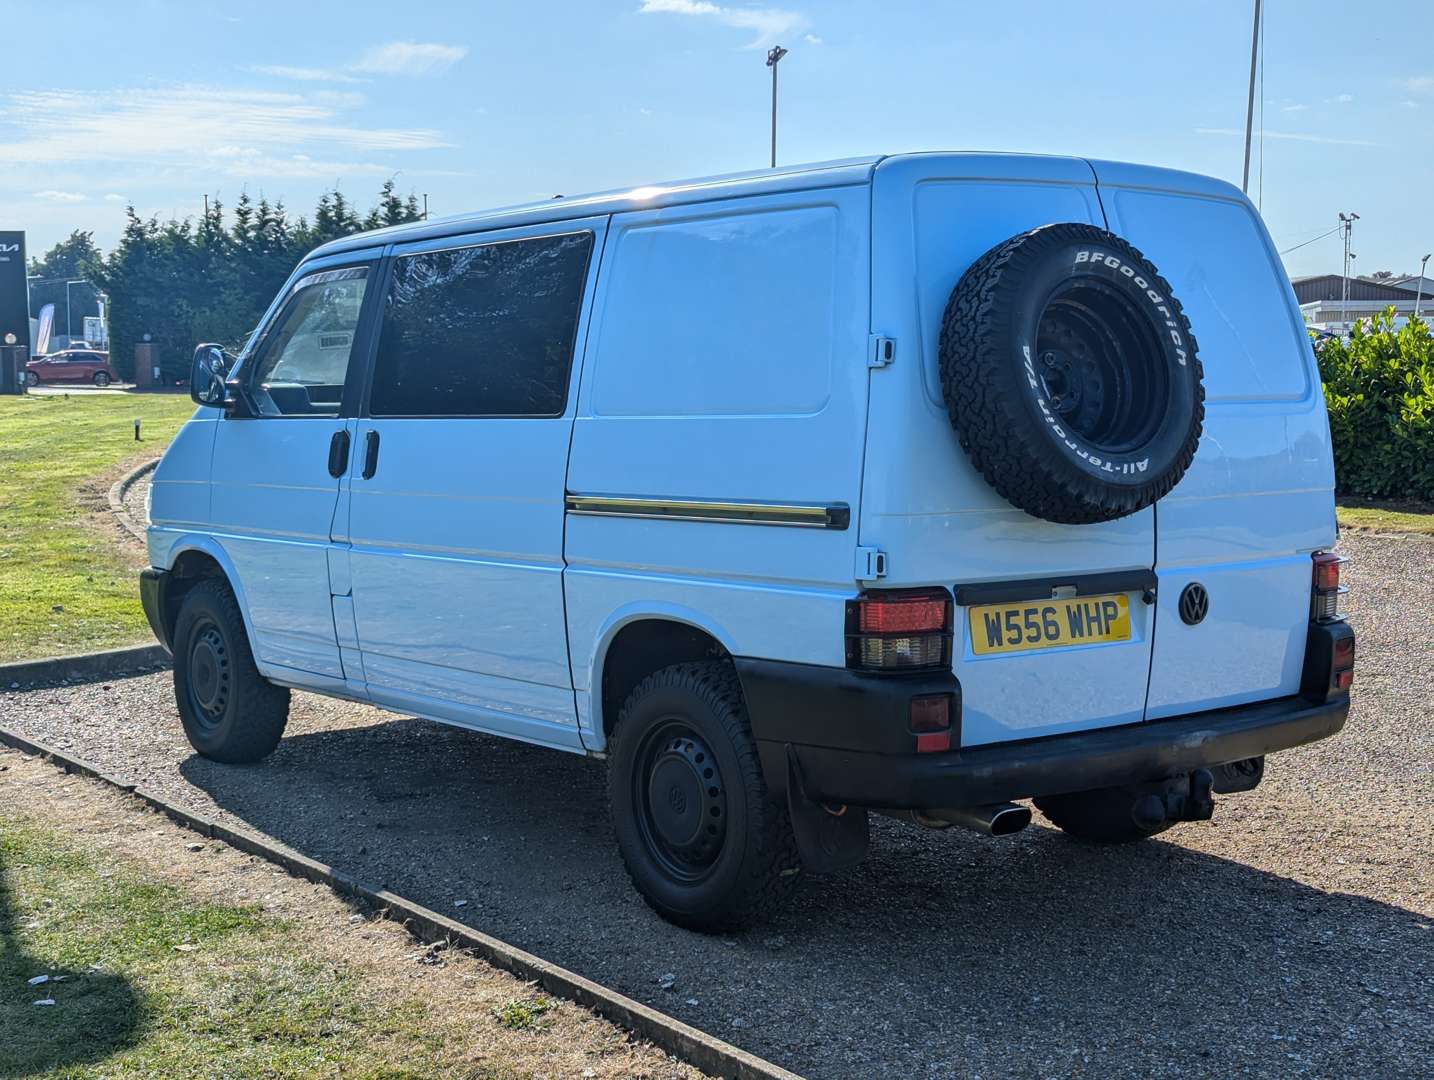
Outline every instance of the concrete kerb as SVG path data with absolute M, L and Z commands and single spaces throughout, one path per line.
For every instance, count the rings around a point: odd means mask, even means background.
M 363 903 L 397 920 L 420 942 L 455 942 L 491 964 L 539 986 L 548 992 L 589 1009 L 708 1074 L 740 1080 L 800 1080 L 800 1076 L 575 973 L 379 887 L 367 883 L 243 829 L 228 826 L 199 813 L 177 806 L 144 787 L 115 778 L 80 758 L 0 727 L 0 744 L 46 759 L 66 771 L 95 779 L 134 796 L 183 827 L 276 864 L 295 876 L 326 885 L 340 894 Z
M 158 643 L 89 653 L 0 664 L 0 690 L 11 688 L 16 684 L 59 682 L 84 682 L 112 676 L 127 675 L 165 667 L 170 664 L 170 653 Z
M 156 458 L 143 463 L 131 470 L 114 483 L 108 491 L 108 503 L 110 509 L 122 527 L 143 543 L 146 539 L 144 527 L 133 520 L 124 505 L 124 498 L 130 487 L 142 477 L 155 469 L 160 459 Z

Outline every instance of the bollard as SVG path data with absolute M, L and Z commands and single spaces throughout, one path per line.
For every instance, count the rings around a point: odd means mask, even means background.
M 141 420 L 137 418 L 133 421 L 134 431 L 134 441 L 141 441 Z

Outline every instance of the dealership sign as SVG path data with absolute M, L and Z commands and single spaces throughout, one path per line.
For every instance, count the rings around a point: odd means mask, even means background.
M 14 334 L 16 344 L 23 346 L 29 356 L 30 339 L 29 307 L 26 274 L 25 241 L 24 232 L 0 232 L 0 342 L 9 341 L 8 335 Z

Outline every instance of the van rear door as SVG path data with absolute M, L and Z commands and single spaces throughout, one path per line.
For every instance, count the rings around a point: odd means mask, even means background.
M 974 261 L 999 242 L 1038 226 L 1060 222 L 1105 224 L 1091 166 L 1079 159 L 969 154 L 903 156 L 884 160 L 874 173 L 872 335 L 894 340 L 894 362 L 872 369 L 859 543 L 885 553 L 886 576 L 863 581 L 870 588 L 941 585 L 953 589 L 957 602 L 952 666 L 963 687 L 962 746 L 970 746 L 1138 722 L 1144 717 L 1153 608 L 1144 598 L 1155 556 L 1155 513 L 1150 509 L 1101 525 L 1060 525 L 1032 517 L 1003 500 L 975 470 L 951 429 L 939 379 L 937 354 L 943 313 L 953 288 Z M 1046 618 L 1069 619 L 1072 613 L 1049 602 L 1070 593 L 1087 602 L 1094 630 L 1123 618 L 1116 640 L 1028 649 L 992 649 L 986 623 Z
M 1298 689 L 1310 604 L 1311 552 L 1334 544 L 1333 471 L 1327 420 L 1312 351 L 1292 292 L 1264 226 L 1246 198 L 1229 184 L 1189 174 L 1107 162 L 1093 162 L 1109 229 L 1131 242 L 1159 267 L 1182 303 L 1196 337 L 1206 390 L 1204 434 L 1193 464 L 1176 488 L 1155 506 L 1158 594 L 1147 720 L 1292 694 Z M 1205 616 L 1192 624 L 1181 616 L 1179 599 L 1188 587 L 1209 597 Z

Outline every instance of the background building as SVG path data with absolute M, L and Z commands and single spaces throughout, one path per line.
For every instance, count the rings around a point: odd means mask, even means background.
M 1344 279 L 1339 275 L 1327 274 L 1292 278 L 1292 283 L 1305 322 L 1312 328 L 1343 335 L 1359 320 L 1367 318 L 1389 306 L 1395 307 L 1398 325 L 1402 325 L 1414 313 L 1417 304 L 1422 315 L 1430 315 L 1433 298 L 1427 288 L 1420 297 L 1418 277 L 1407 278 L 1408 286 L 1360 278 L 1348 278 L 1347 300 L 1343 288 Z

